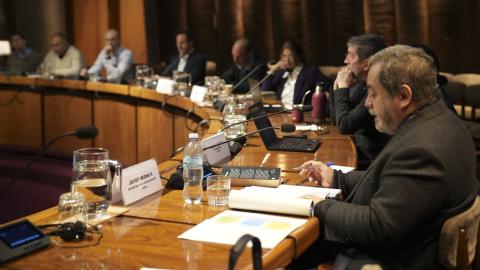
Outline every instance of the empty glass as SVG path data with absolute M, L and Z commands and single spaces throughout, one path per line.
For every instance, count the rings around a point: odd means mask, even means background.
M 153 70 L 147 65 L 137 65 L 135 68 L 135 76 L 137 83 L 138 86 L 145 87 L 145 84 L 148 78 L 149 79 L 153 74 Z
M 221 175 L 212 175 L 207 177 L 207 188 L 208 204 L 214 206 L 226 206 L 228 203 L 228 197 L 230 192 L 231 186 L 231 179 L 229 176 Z
M 62 194 L 59 198 L 58 210 L 59 212 L 58 219 L 59 223 L 72 222 L 74 223 L 78 221 L 86 222 L 86 204 L 85 197 L 82 193 L 76 192 L 70 192 Z

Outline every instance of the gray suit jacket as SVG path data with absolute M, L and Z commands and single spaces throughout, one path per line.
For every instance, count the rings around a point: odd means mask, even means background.
M 371 258 L 383 265 L 385 269 L 441 269 L 438 258 L 438 239 L 442 224 L 448 218 L 466 209 L 471 205 L 478 189 L 478 182 L 476 178 L 476 161 L 473 142 L 465 127 L 458 118 L 440 101 L 418 112 L 403 124 L 371 165 L 367 171 L 344 174 L 338 172 L 334 172 L 334 186 L 342 189 L 346 201 L 325 200 L 315 205 L 315 215 L 320 219 L 321 231 L 324 239 L 339 242 L 354 248 L 349 250 L 351 256 L 361 258 Z

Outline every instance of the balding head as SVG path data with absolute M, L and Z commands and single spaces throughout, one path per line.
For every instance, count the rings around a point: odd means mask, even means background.
M 248 55 L 252 53 L 252 51 L 251 44 L 249 40 L 244 38 L 241 38 L 236 40 L 232 47 L 231 55 L 232 53 L 232 59 L 235 64 L 239 66 L 244 67 L 248 64 Z
M 70 45 L 66 39 L 65 35 L 62 33 L 56 33 L 52 35 L 51 43 L 51 47 L 56 54 L 60 56 L 64 54 L 69 47 Z
M 111 51 L 115 51 L 120 47 L 119 34 L 117 30 L 113 29 L 110 29 L 106 32 L 105 37 L 105 45 L 107 49 L 107 51 L 109 47 Z

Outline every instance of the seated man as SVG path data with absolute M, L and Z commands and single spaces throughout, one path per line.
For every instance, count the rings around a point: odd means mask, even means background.
M 194 49 L 194 44 L 193 35 L 188 31 L 180 31 L 176 36 L 176 43 L 178 54 L 171 57 L 165 69 L 162 73 L 162 76 L 167 76 L 172 77 L 174 71 L 182 71 L 191 74 L 191 84 L 203 84 L 204 79 L 206 72 L 206 57 L 200 52 Z
M 63 33 L 57 33 L 52 36 L 51 45 L 52 49 L 48 52 L 43 62 L 40 67 L 41 73 L 58 76 L 67 77 L 78 77 L 81 69 L 84 66 L 83 57 L 79 50 L 74 47 L 75 46 L 69 44 L 65 37 Z
M 97 76 L 104 67 L 106 71 L 106 81 L 116 83 L 127 82 L 133 79 L 133 72 L 132 65 L 134 61 L 132 52 L 128 49 L 121 46 L 119 39 L 119 34 L 117 30 L 111 29 L 107 31 L 105 38 L 105 47 L 99 54 L 93 66 L 88 69 L 88 76 Z M 82 75 L 86 75 L 86 70 L 82 70 Z
M 247 93 L 250 89 L 249 83 L 247 78 L 241 85 L 236 86 L 236 85 L 243 79 L 251 72 L 254 71 L 254 72 L 249 78 L 255 79 L 259 81 L 264 77 L 267 69 L 265 65 L 258 60 L 254 52 L 250 40 L 243 38 L 241 38 L 236 40 L 232 47 L 231 53 L 232 55 L 233 65 L 226 70 L 223 74 L 222 77 L 227 84 L 231 84 L 235 86 L 234 93 Z
M 370 56 L 386 47 L 384 40 L 379 36 L 371 34 L 365 34 L 350 38 L 347 43 L 347 52 L 344 62 L 347 66 L 339 71 L 337 78 L 334 84 L 331 106 L 333 112 L 331 114 L 339 131 L 343 134 L 354 134 L 355 142 L 359 158 L 362 162 L 367 163 L 374 159 L 383 148 L 388 140 L 388 136 L 376 130 L 374 124 L 374 118 L 368 113 L 368 109 L 363 105 L 367 96 L 366 82 L 368 71 L 368 59 Z M 363 166 L 369 164 L 359 164 Z
M 352 269 L 359 269 L 364 263 L 377 263 L 384 269 L 443 269 L 438 259 L 438 237 L 445 220 L 469 208 L 475 198 L 478 185 L 475 172 L 476 162 L 474 146 L 468 132 L 457 116 L 445 106 L 436 87 L 436 72 L 432 59 L 419 49 L 401 45 L 397 45 L 383 50 L 370 57 L 369 62 L 370 68 L 367 81 L 368 95 L 365 104 L 374 119 L 376 129 L 392 136 L 388 143 L 367 171 L 356 171 L 345 174 L 333 170 L 321 162 L 311 161 L 304 163 L 301 175 L 310 177 L 324 187 L 341 188 L 345 201 L 323 200 L 315 205 L 314 212 L 320 221 L 320 234 L 324 240 L 318 244 L 336 243 L 339 251 Z M 317 253 L 318 259 L 323 253 Z
M 41 57 L 39 53 L 33 50 L 27 46 L 27 40 L 19 33 L 12 35 L 10 39 L 11 43 L 12 53 L 8 56 L 7 63 L 7 73 L 12 74 L 19 75 L 23 75 L 26 73 L 35 72 L 38 66 L 41 62 Z
M 283 44 L 281 50 L 280 61 L 274 64 L 270 65 L 268 73 L 273 74 L 262 83 L 262 90 L 267 91 L 275 91 L 277 96 L 281 101 L 284 107 L 288 108 L 292 108 L 293 104 L 301 104 L 304 97 L 305 97 L 305 104 L 311 104 L 311 97 L 316 86 L 318 83 L 323 82 L 326 89 L 329 89 L 330 81 L 326 76 L 322 74 L 316 66 L 309 66 L 304 62 L 303 53 L 299 44 L 294 41 L 288 41 Z M 310 94 L 306 95 L 308 90 L 311 90 Z

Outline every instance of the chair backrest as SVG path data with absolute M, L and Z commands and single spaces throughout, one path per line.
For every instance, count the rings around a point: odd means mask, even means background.
M 462 74 L 457 74 L 452 77 L 451 80 L 456 81 L 463 83 L 468 87 L 468 86 L 473 85 L 480 84 L 480 74 L 470 73 L 460 73 Z
M 216 75 L 217 66 L 216 62 L 212 61 L 207 61 L 206 66 L 206 75 L 208 76 L 212 76 Z
M 323 74 L 333 81 L 335 81 L 338 72 L 342 67 L 340 66 L 319 66 L 319 69 L 321 72 Z
M 477 245 L 479 233 L 480 209 L 480 200 L 478 196 L 476 196 L 475 200 L 470 208 L 463 212 L 446 220 L 442 227 L 439 240 L 439 259 L 442 265 L 450 269 L 469 269 L 469 265 L 478 260 L 477 251 Z

